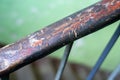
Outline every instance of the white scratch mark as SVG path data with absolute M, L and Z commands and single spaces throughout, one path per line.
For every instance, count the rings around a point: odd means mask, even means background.
M 115 0 L 113 0 L 111 3 L 111 5 L 114 5 Z
M 0 58 L 0 71 L 1 71 L 9 67 L 10 66 L 10 62 L 8 60 L 1 57 Z
M 90 12 L 95 8 L 93 7 L 90 8 L 86 10 L 88 13 Z
M 34 44 L 34 43 L 38 41 L 37 39 L 33 38 L 34 39 L 30 39 L 29 41 L 32 47 Z
M 36 37 L 36 34 L 30 34 L 32 35 L 28 35 L 29 39 L 32 39 Z
M 71 21 L 73 19 L 70 17 L 67 18 Z
M 43 35 L 44 31 L 42 30 L 40 30 Z
M 108 7 L 109 5 L 109 3 L 107 3 L 106 2 L 105 7 Z
M 10 57 L 13 57 L 17 52 L 17 50 L 11 50 L 7 51 L 3 54 L 5 54 Z
M 42 45 L 42 41 L 46 38 L 42 38 L 39 40 L 34 38 L 34 36 L 32 37 L 30 37 L 29 40 L 30 45 L 33 47 L 37 45 Z
M 76 16 L 78 17 L 82 16 L 81 15 L 81 13 Z

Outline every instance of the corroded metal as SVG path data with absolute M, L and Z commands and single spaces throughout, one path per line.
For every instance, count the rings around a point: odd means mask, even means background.
M 16 70 L 22 67 L 23 66 L 28 64 L 49 54 L 67 44 L 77 39 L 87 35 L 100 29 L 120 19 L 120 0 L 104 0 L 102 1 L 97 3 L 87 8 L 77 12 L 59 21 L 52 24 L 47 27 L 32 34 L 21 40 L 17 42 L 6 46 L 0 49 L 0 76 L 7 74 Z

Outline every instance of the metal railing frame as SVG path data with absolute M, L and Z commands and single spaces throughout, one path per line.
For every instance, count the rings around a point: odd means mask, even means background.
M 0 49 L 0 76 L 2 80 L 8 80 L 9 78 L 9 74 L 14 71 L 38 59 L 40 59 L 50 54 L 54 51 L 66 45 L 67 45 L 63 59 L 61 63 L 61 65 L 56 76 L 56 79 L 54 80 L 60 80 L 62 73 L 68 58 L 73 42 L 77 39 L 85 36 L 90 34 L 111 24 L 119 20 L 120 18 L 120 0 L 103 0 L 101 1 L 96 3 L 88 7 L 69 16 L 42 29 L 36 32 L 17 42 L 6 46 Z M 105 54 L 102 62 L 101 60 L 99 65 L 99 59 L 98 61 L 90 74 L 87 79 L 88 80 L 92 80 L 92 79 L 102 63 L 103 61 L 106 56 Z M 110 42 L 107 46 L 108 52 L 107 50 L 107 54 L 113 45 L 111 42 L 111 40 Z M 106 47 L 104 52 L 103 50 L 103 53 L 106 53 Z M 118 32 L 120 32 L 120 30 L 117 29 Z M 110 48 L 110 43 L 112 44 Z M 117 36 L 116 39 L 117 41 Z M 109 50 L 108 48 L 109 46 Z M 115 40 L 114 41 L 115 43 Z

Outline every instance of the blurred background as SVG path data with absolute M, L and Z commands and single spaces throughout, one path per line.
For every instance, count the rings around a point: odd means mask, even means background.
M 0 0 L 0 46 L 3 47 L 3 46 L 14 42 L 23 38 L 27 35 L 47 26 L 75 12 L 95 3 L 101 0 L 42 0 L 44 1 L 38 0 Z M 70 54 L 69 61 L 64 71 L 64 73 L 61 80 L 85 80 L 93 66 L 96 62 L 104 48 L 107 43 L 115 30 L 117 27 L 120 21 L 118 21 L 107 27 L 99 31 L 89 35 L 83 38 L 76 40 L 73 46 L 72 50 Z M 11 74 L 11 80 L 54 80 L 55 75 L 59 65 L 59 63 L 64 51 L 64 47 L 46 57 L 35 62 L 22 68 L 19 70 Z M 120 49 L 119 42 L 120 44 L 120 39 L 118 39 L 118 40 L 107 57 L 98 73 L 96 74 L 95 79 L 96 80 L 107 80 L 107 79 L 112 71 L 120 64 L 120 57 L 119 59 L 120 54 L 118 50 Z M 117 76 L 115 80 L 119 80 L 120 76 Z

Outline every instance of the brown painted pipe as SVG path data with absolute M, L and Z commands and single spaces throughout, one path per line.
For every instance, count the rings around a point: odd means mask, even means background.
M 120 19 L 120 0 L 103 0 L 87 8 L 77 12 L 61 20 L 50 25 L 45 28 L 38 31 L 15 43 L 8 45 L 0 49 L 0 76 L 2 76 L 10 73 L 30 63 L 47 55 L 58 49 L 71 42 L 72 42 L 77 39 L 87 35 L 96 31 Z

